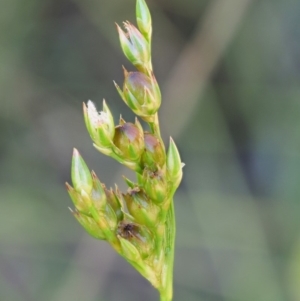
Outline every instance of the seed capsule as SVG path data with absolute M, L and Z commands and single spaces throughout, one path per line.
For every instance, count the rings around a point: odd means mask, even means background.
M 115 82 L 115 85 L 120 95 L 123 100 L 135 114 L 143 118 L 146 118 L 156 113 L 159 108 L 161 104 L 161 93 L 159 87 L 155 78 L 152 72 L 149 76 L 141 72 L 128 72 L 124 67 L 124 77 L 123 92 Z
M 160 205 L 162 204 L 168 195 L 168 186 L 165 178 L 161 170 L 156 171 L 154 172 L 148 169 L 144 169 L 143 174 L 141 178 L 141 182 L 144 190 L 147 195 L 155 204 Z
M 115 146 L 119 149 L 121 153 L 120 155 L 126 160 L 130 161 L 139 162 L 142 153 L 144 148 L 144 144 L 143 133 L 139 126 L 135 124 L 125 122 L 121 119 L 121 124 L 115 128 L 115 135 L 113 141 Z
M 142 156 L 142 162 L 143 166 L 155 171 L 159 168 L 163 167 L 166 161 L 166 157 L 164 147 L 162 144 L 161 140 L 151 133 L 146 132 L 145 131 L 144 136 L 145 149 Z
M 151 55 L 150 44 L 137 28 L 129 22 L 124 22 L 124 26 L 127 32 L 126 34 L 117 24 L 117 28 L 119 35 L 120 41 L 123 52 L 127 58 L 139 71 L 146 72 L 151 69 Z
M 130 189 L 128 193 L 123 195 L 129 212 L 135 219 L 137 223 L 150 227 L 154 227 L 158 222 L 158 217 L 160 210 L 160 208 L 151 202 L 151 201 L 144 191 L 143 191 L 138 188 L 133 188 L 135 189 Z

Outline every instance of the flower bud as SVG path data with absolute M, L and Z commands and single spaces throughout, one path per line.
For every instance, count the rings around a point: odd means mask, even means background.
M 139 31 L 135 26 L 128 22 L 124 22 L 124 26 L 127 32 L 126 34 L 117 24 L 117 28 L 119 35 L 120 41 L 123 52 L 129 61 L 139 70 L 143 72 L 148 72 L 152 69 L 151 64 L 151 54 L 150 45 L 143 35 Z
M 107 199 L 106 194 L 104 190 L 103 185 L 100 181 L 97 176 L 93 171 L 92 173 L 93 183 L 93 187 L 90 198 L 91 198 L 94 208 L 99 211 L 104 211 L 107 203 Z
M 181 162 L 180 155 L 176 146 L 172 138 L 170 138 L 170 142 L 168 151 L 167 156 L 167 169 L 168 179 L 171 184 L 172 182 L 172 186 L 173 190 L 177 188 L 179 185 L 181 181 L 182 177 L 182 169 L 184 165 L 185 164 Z
M 77 149 L 74 148 L 73 153 L 71 168 L 71 176 L 72 182 L 74 187 L 77 192 L 81 193 L 82 190 L 86 192 L 89 195 L 92 190 L 93 186 L 93 182 L 91 174 L 85 162 L 81 156 Z
M 139 252 L 139 253 L 143 259 L 147 258 L 151 254 L 154 249 L 154 241 L 153 236 L 149 230 L 144 226 L 138 225 L 133 223 L 125 222 L 126 221 L 119 223 L 118 229 L 117 232 L 119 236 L 125 239 L 131 243 Z
M 142 153 L 144 149 L 144 139 L 142 130 L 138 124 L 126 123 L 125 121 L 121 120 L 119 125 L 115 128 L 115 135 L 113 140 L 114 144 L 120 152 L 119 156 L 126 160 L 130 161 L 139 162 Z
M 122 255 L 128 260 L 136 263 L 140 263 L 142 260 L 141 261 L 141 256 L 139 252 L 135 246 L 130 242 L 124 238 L 120 236 L 119 239 L 121 245 L 122 251 Z
M 123 195 L 129 212 L 134 218 L 137 223 L 150 227 L 154 227 L 158 222 L 158 217 L 160 210 L 160 208 L 151 202 L 151 201 L 145 193 L 145 192 L 138 188 L 130 189 L 128 193 Z
M 104 234 L 97 224 L 94 219 L 79 212 L 77 210 L 73 211 L 70 208 L 70 210 L 74 216 L 77 220 L 91 236 L 97 239 L 105 239 L 105 235 Z
M 81 196 L 81 194 L 77 192 L 74 188 L 67 183 L 66 184 L 66 188 L 69 195 L 72 201 L 75 206 L 77 211 L 86 215 L 91 216 L 90 213 L 90 211 L 91 201 L 85 202 L 85 201 Z
M 124 220 L 123 219 L 123 214 L 121 206 L 121 203 L 119 198 L 115 192 L 111 189 L 109 190 L 105 188 L 104 188 L 108 204 L 109 204 L 115 213 L 118 221 Z
M 125 78 L 122 92 L 120 88 L 115 82 L 115 85 L 120 95 L 123 100 L 134 113 L 139 116 L 146 118 L 156 113 L 159 108 L 161 104 L 161 93 L 159 87 L 155 78 L 153 74 L 148 76 L 140 72 L 127 72 L 124 68 L 124 76 Z
M 93 102 L 89 100 L 87 106 L 83 103 L 84 118 L 86 126 L 91 138 L 98 147 L 103 148 L 110 148 L 114 134 L 115 129 L 113 117 L 104 99 L 103 101 L 103 110 L 99 114 Z
M 145 0 L 137 0 L 136 5 L 136 14 L 138 27 L 140 31 L 150 44 L 152 32 L 152 24 L 150 12 Z
M 156 171 L 158 166 L 161 169 L 164 165 L 166 161 L 166 157 L 164 147 L 161 140 L 151 133 L 145 132 L 144 135 L 144 139 L 145 149 L 142 155 L 142 165 L 154 171 Z
M 105 211 L 103 214 L 104 215 L 100 214 L 100 217 L 104 218 L 106 221 L 111 231 L 115 231 L 117 227 L 118 221 L 117 216 L 110 204 L 106 204 Z
M 141 178 L 141 183 L 144 190 L 148 197 L 157 205 L 162 204 L 168 195 L 168 187 L 164 176 L 163 175 L 161 170 L 154 172 L 150 170 L 146 169 L 144 169 L 143 174 Z

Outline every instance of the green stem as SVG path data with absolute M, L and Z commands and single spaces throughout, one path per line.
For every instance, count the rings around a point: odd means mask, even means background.
M 152 122 L 148 122 L 149 124 L 150 129 L 153 134 L 157 135 L 157 137 L 161 138 L 160 129 L 159 124 L 158 113 L 155 113 L 154 117 L 154 121 Z
M 176 231 L 175 224 L 175 214 L 173 200 L 172 201 L 167 215 L 166 226 L 166 233 L 165 256 L 165 261 L 162 273 L 162 285 L 160 289 L 159 288 L 160 294 L 160 301 L 171 301 L 173 294 L 173 272 L 175 241 L 175 235 Z

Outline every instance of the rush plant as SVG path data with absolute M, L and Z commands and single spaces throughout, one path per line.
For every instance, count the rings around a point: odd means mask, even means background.
M 150 12 L 144 0 L 137 0 L 136 7 L 137 28 L 129 22 L 124 23 L 125 32 L 117 25 L 122 50 L 127 58 L 137 70 L 128 72 L 124 67 L 124 82 L 122 88 L 115 84 L 117 90 L 122 99 L 137 116 L 134 123 L 126 122 L 122 117 L 116 126 L 111 111 L 104 100 L 103 109 L 99 113 L 92 101 L 83 104 L 84 121 L 95 148 L 102 153 L 111 157 L 132 170 L 136 173 L 136 181 L 124 178 L 129 190 L 125 193 L 121 193 L 117 186 L 113 189 L 108 189 L 88 167 L 78 151 L 74 148 L 71 167 L 71 176 L 73 187 L 66 182 L 67 190 L 75 206 L 72 212 L 74 216 L 90 235 L 97 239 L 106 240 L 109 244 L 159 291 L 161 301 L 171 301 L 172 297 L 175 230 L 175 222 L 173 196 L 181 181 L 183 164 L 174 141 L 170 138 L 169 146 L 167 152 L 161 137 L 158 114 L 161 103 L 161 92 L 153 72 L 151 57 L 151 47 L 152 25 Z M 149 130 L 145 131 L 140 123 L 138 117 L 149 125 Z

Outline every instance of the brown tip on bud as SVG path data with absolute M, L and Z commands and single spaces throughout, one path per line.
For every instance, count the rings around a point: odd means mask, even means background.
M 68 182 L 65 182 L 66 189 L 69 191 L 73 189 L 71 185 L 70 186 Z
M 129 73 L 123 65 L 122 64 L 122 68 L 124 73 L 124 77 L 126 78 L 128 74 Z
M 120 125 L 124 125 L 126 122 L 122 117 L 122 115 L 120 115 L 120 117 L 119 121 Z

